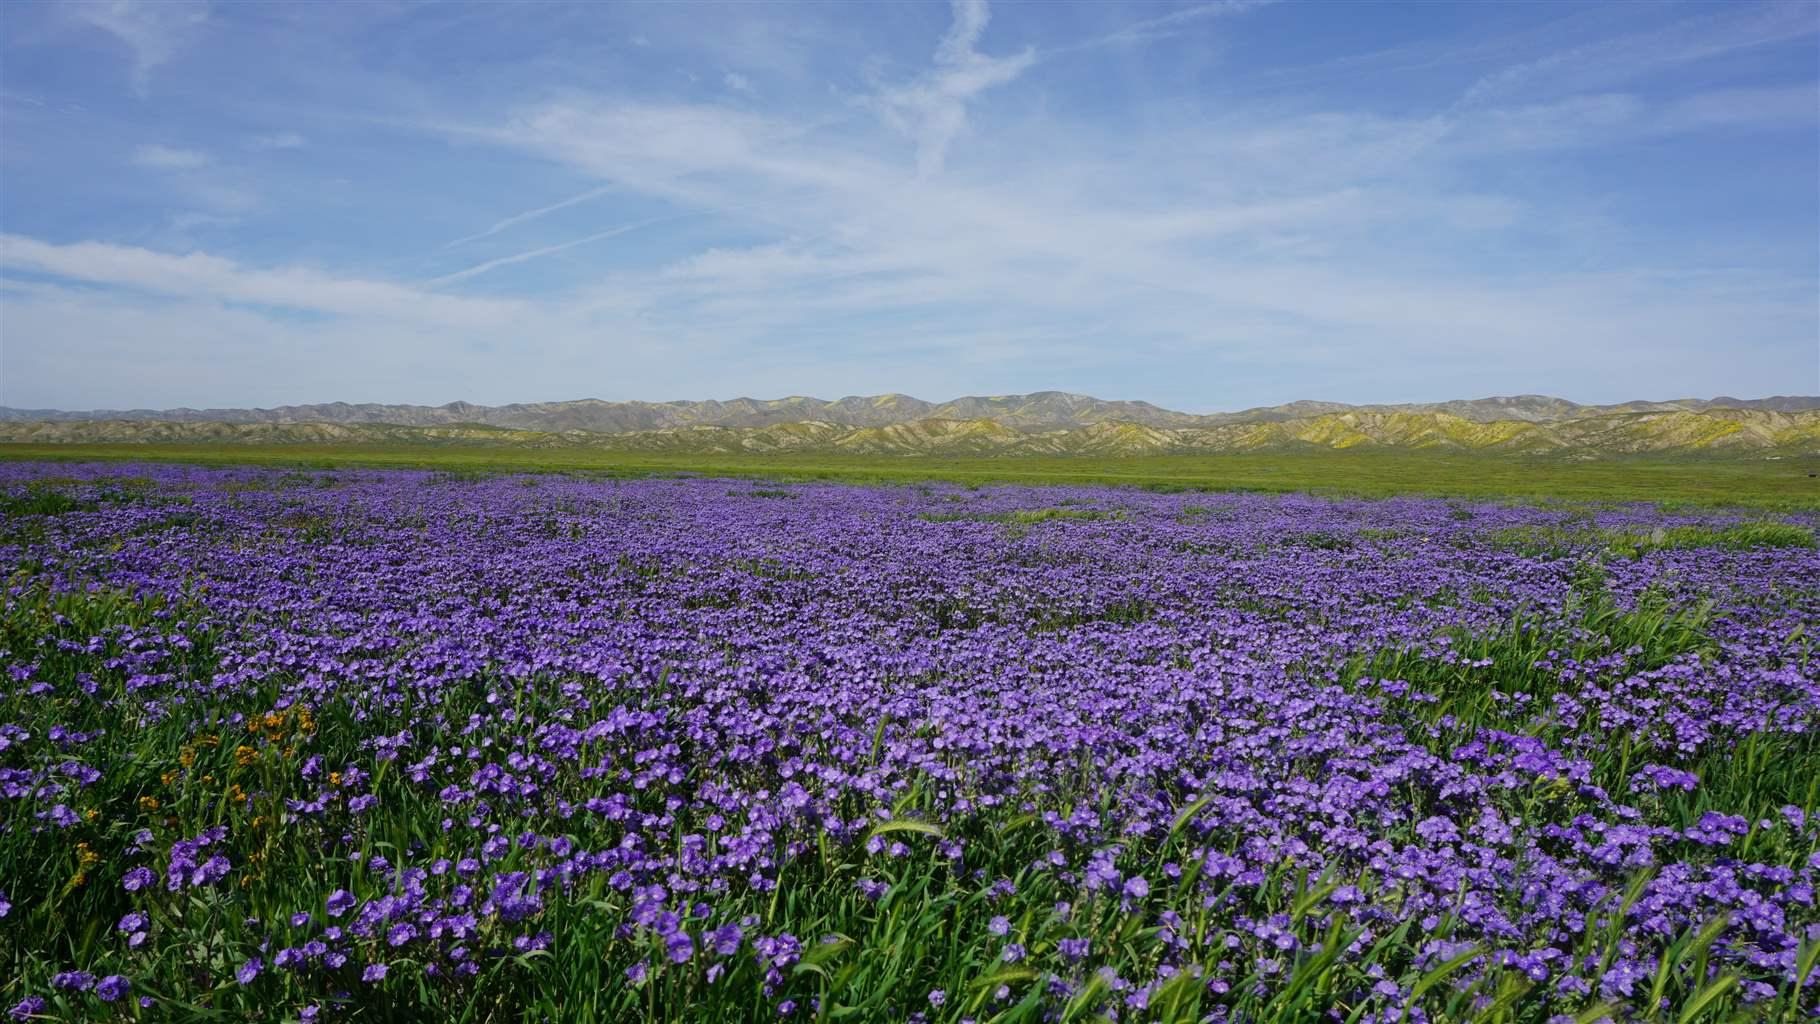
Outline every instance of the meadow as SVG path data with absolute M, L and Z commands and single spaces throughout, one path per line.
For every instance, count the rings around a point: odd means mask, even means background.
M 1492 1022 L 1797 1021 L 1820 1013 L 1820 662 L 1820 510 L 1798 465 L 1616 461 L 1595 466 L 1356 454 L 1034 466 L 852 463 L 744 464 L 549 465 L 439 453 L 433 468 L 376 468 L 411 453 L 318 453 L 333 469 L 300 465 L 297 453 L 234 451 L 212 466 L 126 461 L 0 461 L 0 1013 L 45 1020 L 347 1021 Z
M 464 474 L 525 472 L 625 478 L 681 475 L 808 482 L 1104 485 L 1168 491 L 1295 493 L 1364 497 L 1419 495 L 1529 501 L 1645 501 L 1662 504 L 1820 511 L 1820 455 L 1789 455 L 1785 457 L 1610 455 L 1593 460 L 1401 448 L 1335 450 L 1315 447 L 1219 455 L 1011 457 L 772 453 L 730 454 L 617 452 L 585 447 L 535 448 L 480 444 L 46 444 L 0 444 L 0 461 L 147 461 L 314 470 L 405 468 Z

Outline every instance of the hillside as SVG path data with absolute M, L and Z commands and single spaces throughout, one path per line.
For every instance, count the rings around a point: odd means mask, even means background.
M 1018 431 L 1067 429 L 1111 422 L 1172 429 L 1209 428 L 1233 424 L 1298 423 L 1332 415 L 1442 415 L 1481 424 L 1512 422 L 1554 424 L 1625 413 L 1701 413 L 1719 409 L 1783 413 L 1820 410 L 1820 396 L 1790 396 L 1748 400 L 1728 398 L 1630 402 L 1606 406 L 1581 405 L 1558 398 L 1529 395 L 1421 404 L 1352 406 L 1340 403 L 1305 401 L 1233 412 L 1200 415 L 1168 410 L 1143 401 L 1113 401 L 1049 390 L 1025 395 L 966 397 L 938 404 L 903 395 L 851 396 L 832 401 L 798 396 L 771 400 L 740 398 L 727 401 L 615 402 L 592 400 L 486 406 L 457 402 L 439 406 L 334 403 L 271 408 L 68 411 L 0 408 L 0 423 L 124 421 L 139 423 L 221 424 L 378 424 L 415 427 L 480 426 L 546 432 L 632 433 L 698 427 L 757 428 L 800 423 L 819 423 L 848 428 L 876 428 L 930 421 L 992 421 Z
M 1763 456 L 1820 454 L 1820 408 L 1792 411 L 1701 403 L 1703 408 L 1669 407 L 1670 403 L 1631 403 L 1648 409 L 1592 410 L 1573 416 L 1552 415 L 1546 400 L 1512 402 L 1505 418 L 1485 418 L 1481 403 L 1442 403 L 1453 408 L 1343 407 L 1343 411 L 1274 410 L 1219 417 L 1183 417 L 1183 425 L 1157 425 L 1132 418 L 1106 418 L 1079 425 L 1053 425 L 1042 417 L 1064 415 L 1069 404 L 978 398 L 971 410 L 999 414 L 964 417 L 931 416 L 864 425 L 811 418 L 746 425 L 703 423 L 644 429 L 521 429 L 471 421 L 429 426 L 357 421 L 259 421 L 136 419 L 22 419 L 0 422 L 0 443 L 113 444 L 368 444 L 593 449 L 607 452 L 693 454 L 804 454 L 1000 456 L 1137 456 L 1367 448 L 1531 454 L 1578 458 L 1647 453 Z M 890 415 L 902 413 L 902 403 L 889 404 Z

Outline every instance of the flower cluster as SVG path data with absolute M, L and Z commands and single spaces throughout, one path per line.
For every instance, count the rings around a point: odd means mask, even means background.
M 1738 514 L 1066 488 L 746 486 L 706 481 L 4 464 L 0 492 L 64 487 L 69 508 L 0 519 L 0 792 L 0 862 L 25 866 L 0 894 L 5 931 L 27 937 L 18 977 L 0 983 L 15 1018 L 107 1019 L 156 996 L 249 1019 L 490 1018 L 773 1020 L 780 1016 L 951 1021 L 1009 1016 L 1238 1021 L 1281 1017 L 1284 993 L 1315 993 L 1360 1021 L 1459 1019 L 1463 1006 L 1500 1004 L 1517 1019 L 1655 1020 L 1664 1002 L 1742 1018 L 1811 1008 L 1820 920 L 1820 665 L 1809 653 L 1820 615 L 1820 553 L 1810 546 L 1612 548 L 1609 537 L 1720 530 Z

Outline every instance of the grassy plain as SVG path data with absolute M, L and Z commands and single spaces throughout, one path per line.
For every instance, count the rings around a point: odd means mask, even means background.
M 115 460 L 310 468 L 424 468 L 450 472 L 555 472 L 634 476 L 682 474 L 790 480 L 834 480 L 861 483 L 911 483 L 934 480 L 962 483 L 1095 484 L 1183 490 L 1292 492 L 1373 497 L 1408 494 L 1485 499 L 1589 501 L 1638 501 L 1705 506 L 1738 505 L 1787 510 L 1820 508 L 1820 457 L 1752 458 L 1615 456 L 1592 461 L 1402 450 L 1303 450 L 1205 456 L 1101 457 L 941 457 L 808 454 L 713 455 L 610 452 L 583 448 L 542 449 L 483 445 L 324 445 L 0 444 L 0 460 Z

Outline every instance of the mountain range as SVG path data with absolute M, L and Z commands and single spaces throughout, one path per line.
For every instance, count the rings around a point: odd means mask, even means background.
M 73 412 L 0 408 L 0 442 L 131 443 L 356 443 L 586 447 L 627 451 L 692 453 L 843 452 L 859 454 L 1094 455 L 1190 454 L 1306 447 L 1392 447 L 1595 455 L 1646 452 L 1709 452 L 1743 454 L 1820 454 L 1820 396 L 1687 399 L 1591 405 L 1532 395 L 1401 405 L 1358 405 L 1305 401 L 1228 413 L 1189 414 L 1138 401 L 1112 401 L 1054 391 L 1024 395 L 967 397 L 936 404 L 900 394 L 823 400 L 804 397 L 764 400 L 645 402 L 576 401 L 485 406 L 459 402 L 436 406 L 334 403 L 261 409 L 188 409 Z
M 1417 404 L 1365 405 L 1312 401 L 1201 415 L 1172 411 L 1141 401 L 1109 401 L 1067 392 L 1047 391 L 1023 395 L 971 396 L 937 404 L 905 395 L 851 396 L 831 401 L 799 396 L 770 400 L 739 398 L 726 401 L 610 402 L 595 399 L 491 406 L 454 402 L 439 406 L 331 403 L 258 409 L 246 408 L 72 411 L 0 408 L 0 422 L 97 420 L 193 423 L 368 423 L 410 426 L 482 425 L 524 430 L 618 433 L 697 426 L 756 427 L 812 421 L 850 427 L 880 427 L 926 420 L 991 419 L 1014 429 L 1068 428 L 1107 422 L 1128 422 L 1150 427 L 1201 427 L 1237 423 L 1281 422 L 1335 413 L 1440 413 L 1479 423 L 1506 421 L 1549 423 L 1602 414 L 1699 411 L 1718 408 L 1789 413 L 1820 410 L 1820 396 L 1783 396 L 1760 399 L 1719 398 L 1629 402 L 1612 405 L 1584 405 L 1549 396 L 1527 395 Z

